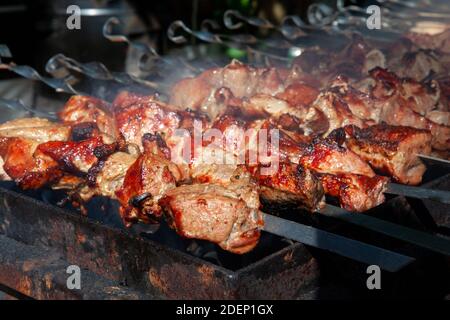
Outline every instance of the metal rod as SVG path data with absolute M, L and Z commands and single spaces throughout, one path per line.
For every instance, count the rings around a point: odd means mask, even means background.
M 265 231 L 279 236 L 294 240 L 313 247 L 329 251 L 354 260 L 363 263 L 370 265 L 376 265 L 385 270 L 391 272 L 397 272 L 414 261 L 414 258 L 372 245 L 338 235 L 309 226 L 287 220 L 267 214 L 263 214 L 265 225 L 263 229 Z
M 52 74 L 61 69 L 66 69 L 75 71 L 85 75 L 93 79 L 102 80 L 110 80 L 127 85 L 138 84 L 164 92 L 168 91 L 166 87 L 159 83 L 146 80 L 124 72 L 110 72 L 105 65 L 99 62 L 80 63 L 74 59 L 67 57 L 62 54 L 57 54 L 48 60 L 46 67 L 46 71 Z
M 7 63 L 2 62 L 1 58 L 12 58 L 8 48 L 4 45 L 0 45 L 2 48 L 0 51 L 0 69 L 7 70 L 11 71 L 23 77 L 31 80 L 40 81 L 44 83 L 58 92 L 65 92 L 71 94 L 84 94 L 74 89 L 70 82 L 76 78 L 70 76 L 63 78 L 53 78 L 45 77 L 39 74 L 36 70 L 29 66 L 23 65 L 17 65 L 13 62 Z
M 433 163 L 447 167 L 450 167 L 450 161 L 448 160 L 443 159 L 427 155 L 420 154 L 416 155 L 423 160 L 432 162 Z
M 359 213 L 352 213 L 340 208 L 330 205 L 326 205 L 319 213 L 323 215 L 338 219 L 379 233 L 384 234 L 390 237 L 401 240 L 443 255 L 450 256 L 450 241 L 446 239 L 409 228 Z
M 56 113 L 52 112 L 46 112 L 35 109 L 32 108 L 26 105 L 20 100 L 15 100 L 5 99 L 0 97 L 0 105 L 2 105 L 12 110 L 18 110 L 22 109 L 32 114 L 54 120 L 58 119 Z
M 389 183 L 386 191 L 384 192 L 386 193 L 404 196 L 414 198 L 421 199 L 425 199 L 439 202 L 447 204 L 450 204 L 450 191 L 436 190 L 414 186 L 402 185 L 401 184 Z

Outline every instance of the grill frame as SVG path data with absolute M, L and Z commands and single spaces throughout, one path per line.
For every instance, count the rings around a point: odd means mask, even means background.
M 39 299 L 56 298 L 85 299 L 89 298 L 108 299 L 293 299 L 358 297 L 360 293 L 371 296 L 365 289 L 366 266 L 324 251 L 307 247 L 299 243 L 292 244 L 240 269 L 233 271 L 151 240 L 140 237 L 82 216 L 76 212 L 69 211 L 5 188 L 0 188 L 0 243 L 9 240 L 15 255 L 5 255 L 6 250 L 0 250 L 0 283 L 24 295 Z M 418 262 L 396 274 L 387 274 L 387 281 L 383 283 L 390 289 L 383 293 L 383 297 L 410 294 L 420 294 L 418 290 L 408 293 L 409 287 L 404 281 L 421 270 L 427 270 L 437 262 L 441 271 L 442 264 L 450 264 L 449 259 L 392 239 L 325 217 L 299 213 L 298 220 L 350 237 L 385 247 L 416 257 Z M 441 220 L 449 206 L 428 201 L 420 202 L 402 197 L 396 197 L 366 213 L 417 229 L 433 232 L 449 227 L 448 220 Z M 64 268 L 73 264 L 80 266 L 86 276 L 86 288 L 76 292 L 67 289 L 64 281 L 68 277 Z M 429 188 L 450 189 L 450 173 L 425 184 Z M 448 272 L 444 275 L 443 288 L 437 291 L 450 292 L 450 282 L 444 280 L 450 277 Z M 437 283 L 426 279 L 431 282 L 423 285 L 429 290 Z M 44 256 L 37 264 L 35 256 Z M 57 267 L 48 269 L 56 261 Z M 417 212 L 424 208 L 429 212 Z M 56 258 L 45 260 L 47 256 Z M 341 290 L 350 290 L 343 294 Z M 26 253 L 30 250 L 36 254 Z

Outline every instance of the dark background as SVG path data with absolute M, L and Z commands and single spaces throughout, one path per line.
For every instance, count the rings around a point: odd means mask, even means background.
M 186 1 L 172 0 L 155 1 L 117 0 L 61 0 L 55 1 L 37 0 L 21 0 L 17 1 L 3 0 L 0 3 L 0 44 L 6 44 L 11 49 L 15 63 L 31 65 L 41 72 L 47 60 L 56 53 L 62 53 L 81 61 L 101 61 L 114 70 L 119 70 L 123 68 L 126 46 L 121 44 L 112 43 L 102 37 L 101 31 L 103 23 L 112 15 L 83 16 L 81 20 L 82 26 L 81 30 L 67 30 L 65 23 L 68 16 L 65 12 L 68 5 L 76 4 L 83 8 L 107 8 L 116 10 L 113 15 L 119 17 L 124 23 L 127 35 L 134 39 L 141 40 L 151 45 L 160 53 L 166 53 L 175 46 L 167 40 L 166 31 L 171 22 L 179 19 L 194 29 L 198 29 L 200 22 L 207 18 L 222 22 L 223 13 L 228 9 L 236 9 L 249 16 L 257 16 L 264 17 L 275 23 L 279 23 L 284 15 L 295 14 L 305 18 L 306 8 L 315 0 L 190 0 Z M 0 77 L 12 76 L 1 71 Z M 320 0 L 333 5 L 334 1 Z

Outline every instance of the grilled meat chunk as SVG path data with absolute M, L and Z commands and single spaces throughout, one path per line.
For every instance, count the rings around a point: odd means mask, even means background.
M 351 173 L 373 177 L 375 174 L 369 165 L 356 154 L 350 150 L 349 150 L 330 137 L 326 139 L 316 139 L 302 151 L 299 161 L 304 167 L 319 173 L 336 174 L 347 173 Z
M 353 114 L 347 102 L 338 94 L 331 89 L 321 93 L 314 103 L 313 102 L 313 107 L 317 109 L 323 113 L 326 117 L 329 123 L 328 131 L 323 135 L 325 136 L 335 129 L 348 125 L 352 124 L 361 127 L 365 127 L 365 122 L 360 118 Z
M 300 207 L 313 212 L 319 210 L 324 204 L 324 193 L 319 179 L 317 179 L 311 171 L 299 165 L 291 163 L 280 163 L 278 169 L 275 173 L 265 174 L 261 170 L 265 166 L 259 166 L 251 168 L 252 173 L 255 176 L 260 187 L 260 195 L 263 201 L 272 204 Z
M 91 167 L 96 164 L 101 156 L 105 156 L 104 151 L 105 144 L 103 141 L 102 137 L 96 137 L 78 142 L 70 141 L 65 142 L 55 141 L 51 141 L 46 143 L 40 144 L 37 148 L 38 151 L 48 156 L 58 163 L 64 171 L 78 175 L 83 175 L 87 174 Z M 115 149 L 113 144 L 106 153 L 112 153 Z
M 106 134 L 113 139 L 116 138 L 115 120 L 112 114 L 110 105 L 103 101 L 92 97 L 82 96 L 72 96 L 65 105 L 62 111 L 58 115 L 63 123 L 71 125 L 87 122 L 88 123 L 95 123 L 100 131 L 101 132 Z
M 393 179 L 401 183 L 415 185 L 420 183 L 426 168 L 422 161 L 418 158 L 417 154 L 430 154 L 431 150 L 431 134 L 428 130 L 416 129 L 410 127 L 392 126 L 381 124 L 362 129 L 352 126 L 346 127 L 345 131 L 348 137 L 346 143 L 347 147 L 358 155 L 380 173 L 392 176 Z
M 366 211 L 383 203 L 385 198 L 384 195 L 389 179 L 385 177 L 377 176 L 371 177 L 348 173 L 346 174 L 335 174 L 337 175 L 324 174 L 320 176 L 325 193 L 338 198 L 340 203 L 341 207 L 349 211 L 356 212 L 361 212 Z
M 221 108 L 216 105 L 216 90 L 223 88 L 228 89 L 234 97 L 241 99 L 247 97 L 251 97 L 257 94 L 275 94 L 283 89 L 283 83 L 280 75 L 277 69 L 273 68 L 254 68 L 236 61 L 234 61 L 223 68 L 216 68 L 205 71 L 196 77 L 184 79 L 178 82 L 172 87 L 170 97 L 170 103 L 182 110 L 189 109 L 195 110 L 206 113 L 212 120 L 221 113 Z
M 284 91 L 277 94 L 276 97 L 284 100 L 288 102 L 291 106 L 299 108 L 300 107 L 306 107 L 310 106 L 319 95 L 319 91 L 315 88 L 311 86 L 304 83 L 299 82 L 295 82 L 286 87 Z
M 129 225 L 133 222 L 140 221 L 148 223 L 153 221 L 161 216 L 162 212 L 158 202 L 167 191 L 176 187 L 176 183 L 181 179 L 181 173 L 178 167 L 167 159 L 164 153 L 157 144 L 155 135 L 146 134 L 143 139 L 144 151 L 128 169 L 124 178 L 123 185 L 114 193 L 121 204 L 120 213 L 124 221 Z
M 65 141 L 69 139 L 71 130 L 70 126 L 63 125 L 49 121 L 50 120 L 39 118 L 21 118 L 6 122 L 0 125 L 0 137 L 19 137 L 27 139 L 32 139 L 37 142 L 60 141 Z
M 439 150 L 448 150 L 450 147 L 450 127 L 434 122 L 427 118 L 426 114 L 432 111 L 433 105 L 438 103 L 439 97 L 433 88 L 425 89 L 415 82 L 413 85 L 415 89 L 406 89 L 413 84 L 411 80 L 402 80 L 392 73 L 380 68 L 376 68 L 369 73 L 376 80 L 376 84 L 372 91 L 373 96 L 378 99 L 378 103 L 382 104 L 382 110 L 379 121 L 383 121 L 390 125 L 408 126 L 420 129 L 427 129 L 431 131 L 432 137 L 432 148 Z
M 137 159 L 135 156 L 124 152 L 116 152 L 110 156 L 105 160 L 100 161 L 95 168 L 91 168 L 88 177 L 90 184 L 85 196 L 81 198 L 86 201 L 89 198 L 95 195 L 99 195 L 111 198 L 112 199 L 116 199 L 116 191 L 120 189 L 123 185 L 126 174 L 128 170 Z
M 38 141 L 31 139 L 15 137 L 11 138 L 5 137 L 0 137 L 0 156 L 3 160 L 3 169 L 7 176 L 15 181 L 22 189 L 36 189 L 59 179 L 62 175 L 61 169 L 59 170 L 57 162 L 50 157 L 37 150 L 39 143 Z
M 239 254 L 243 254 L 251 250 L 257 245 L 260 235 L 260 230 L 263 224 L 262 217 L 259 211 L 259 203 L 256 196 L 252 202 L 245 202 L 235 190 L 231 190 L 221 185 L 211 184 L 196 184 L 194 185 L 184 185 L 168 191 L 159 202 L 168 216 L 171 226 L 181 235 L 185 237 L 206 240 L 216 243 L 225 250 Z
M 140 147 L 143 151 L 142 138 L 146 133 L 155 134 L 159 134 L 163 136 L 171 136 L 176 129 L 179 128 L 181 120 L 179 115 L 175 112 L 170 110 L 170 106 L 156 100 L 150 96 L 140 96 L 126 92 L 121 92 L 116 98 L 113 104 L 117 132 L 117 136 L 123 137 L 126 143 L 135 145 Z

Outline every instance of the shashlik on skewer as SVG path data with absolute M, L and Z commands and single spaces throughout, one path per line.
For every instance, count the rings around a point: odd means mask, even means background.
M 375 175 L 368 165 L 350 151 L 340 146 L 335 142 L 318 141 L 304 145 L 303 148 L 287 139 L 282 139 L 281 153 L 285 152 L 289 165 L 296 162 L 302 166 L 301 172 L 307 172 L 312 169 L 315 172 L 321 174 L 322 180 L 326 181 L 327 190 L 330 190 L 330 194 L 337 195 L 341 195 L 342 200 L 348 198 L 349 190 L 355 190 L 360 191 L 362 187 L 349 188 L 349 181 L 368 181 L 362 177 L 360 178 L 354 174 L 371 178 L 378 179 L 378 183 L 366 184 L 371 187 L 378 185 L 376 195 L 374 196 L 375 202 L 367 202 L 367 195 L 361 205 L 356 205 L 350 201 L 346 203 L 342 201 L 344 207 L 358 211 L 362 211 L 378 204 L 382 199 L 382 191 L 387 180 Z M 63 143 L 56 146 L 53 142 L 54 151 L 48 151 L 48 146 L 45 145 L 38 148 L 40 152 L 45 151 L 45 155 L 52 157 L 52 160 L 63 164 L 73 172 L 75 167 L 79 171 L 86 173 L 86 169 L 79 165 L 78 167 L 71 162 L 71 152 L 65 151 L 72 148 L 75 150 L 72 154 L 78 155 L 78 149 L 93 151 L 93 148 L 99 147 L 100 138 L 91 138 L 90 144 L 84 142 L 79 146 L 71 142 Z M 138 119 L 140 123 L 135 123 L 135 130 L 130 132 L 127 137 L 130 144 L 136 144 L 136 140 L 142 133 L 136 128 L 148 128 L 145 130 L 154 131 L 164 129 L 168 127 L 165 123 L 159 124 L 160 119 L 165 119 L 163 115 L 159 117 L 154 117 L 153 114 L 149 117 L 139 115 Z M 312 189 L 303 189 L 306 196 L 302 199 L 302 202 L 311 204 L 311 201 L 304 201 L 307 195 L 314 195 L 318 192 L 309 192 L 317 186 L 312 183 Z M 216 127 L 220 124 L 223 128 L 230 132 L 229 127 L 223 127 L 223 117 L 211 126 Z M 137 107 L 145 110 L 145 99 L 140 99 Z M 150 99 L 149 101 L 154 109 L 157 103 Z M 344 187 L 336 188 L 338 180 Z M 170 142 L 170 131 L 165 132 L 161 131 L 167 135 Z M 334 192 L 332 190 L 330 181 L 334 181 Z M 119 125 L 119 135 L 124 134 Z M 312 201 L 317 207 L 318 202 L 317 199 Z M 126 126 L 133 121 L 131 117 L 129 122 L 125 123 Z M 122 109 L 128 111 L 130 108 L 119 109 L 119 115 Z M 287 175 L 288 170 L 284 169 L 283 174 Z M 165 108 L 159 108 L 159 112 L 163 112 Z M 180 172 L 178 175 L 182 177 L 184 173 Z M 72 98 L 69 107 L 74 102 Z M 177 119 L 176 113 L 172 119 Z M 333 170 L 333 165 L 338 166 Z M 330 179 L 330 173 L 334 178 Z M 289 179 L 283 179 L 283 181 L 289 181 Z M 310 205 L 308 209 L 314 209 Z M 176 129 L 173 125 L 171 130 Z M 137 147 L 143 148 L 141 144 Z M 291 150 L 294 145 L 294 152 Z M 85 101 L 85 97 L 80 99 Z M 301 181 L 306 181 L 306 179 L 301 179 Z M 353 197 L 357 199 L 362 197 Z M 86 121 L 83 117 L 82 121 Z M 75 123 L 71 121 L 72 125 Z
M 172 226 L 182 234 L 216 242 L 227 250 L 243 253 L 256 245 L 261 222 L 258 216 L 259 199 L 277 203 L 289 203 L 314 211 L 322 207 L 324 193 L 337 197 L 344 208 L 354 211 L 364 211 L 381 203 L 388 179 L 375 174 L 372 168 L 391 175 L 399 182 L 416 184 L 420 182 L 424 166 L 414 154 L 429 152 L 430 133 L 426 130 L 387 126 L 392 135 L 384 137 L 374 125 L 383 120 L 392 104 L 396 103 L 414 115 L 420 114 L 422 105 L 438 99 L 436 91 L 426 89 L 423 84 L 415 83 L 408 86 L 396 79 L 395 94 L 386 101 L 385 93 L 393 88 L 385 85 L 386 70 L 376 69 L 371 73 L 375 81 L 375 86 L 365 86 L 366 92 L 358 91 L 344 78 L 338 78 L 322 93 L 310 77 L 297 69 L 253 68 L 235 62 L 225 68 L 210 70 L 195 78 L 184 80 L 174 86 L 170 106 L 152 97 L 143 97 L 128 93 L 121 93 L 111 105 L 88 97 L 73 97 L 60 114 L 63 125 L 49 124 L 39 119 L 14 121 L 0 126 L 0 154 L 5 174 L 25 188 L 37 188 L 49 183 L 56 188 L 75 189 L 78 197 L 84 201 L 95 195 L 103 195 L 119 199 L 123 221 L 130 223 L 135 221 L 152 222 L 165 213 L 170 219 Z M 233 132 L 251 128 L 257 133 L 262 129 L 280 129 L 279 167 L 275 174 L 265 175 L 260 172 L 267 164 L 259 159 L 256 163 L 240 165 L 204 164 L 194 157 L 184 164 L 172 163 L 170 156 L 176 152 L 183 138 L 175 134 L 176 129 L 185 129 L 190 136 L 196 132 L 195 122 L 202 123 L 201 136 L 209 129 L 216 129 L 232 140 Z M 445 126 L 426 119 L 426 129 L 432 130 L 435 148 L 447 149 L 448 133 Z M 193 208 L 207 208 L 211 210 L 208 232 L 197 225 L 198 212 Z M 206 139 L 205 147 L 214 153 L 225 149 Z M 431 103 L 422 110 L 426 115 L 435 110 Z M 231 209 L 227 213 L 217 209 L 225 202 Z M 231 229 L 223 230 L 225 221 L 235 221 Z M 381 139 L 390 140 L 389 148 L 381 143 Z M 356 143 L 357 137 L 364 138 L 363 145 Z M 421 137 L 417 143 L 408 143 L 416 137 Z M 400 125 L 407 117 L 397 117 Z M 371 148 L 376 155 L 364 151 Z M 239 154 L 231 152 L 230 156 L 236 158 Z

